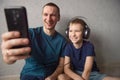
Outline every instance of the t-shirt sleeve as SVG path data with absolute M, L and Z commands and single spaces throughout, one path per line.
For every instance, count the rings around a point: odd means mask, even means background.
M 71 45 L 67 44 L 64 51 L 64 56 L 70 56 L 70 51 L 71 53 L 70 47 L 70 46 Z
M 65 47 L 66 49 L 66 43 L 68 42 L 65 41 L 62 48 L 62 53 L 61 51 L 60 57 L 64 57 Z
M 92 43 L 88 43 L 86 50 L 87 56 L 95 56 L 94 45 Z

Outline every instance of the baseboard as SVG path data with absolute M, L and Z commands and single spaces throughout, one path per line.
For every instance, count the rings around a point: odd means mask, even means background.
M 103 64 L 99 65 L 100 71 L 107 74 L 112 76 L 116 76 L 120 77 L 120 63 L 112 63 L 110 64 Z
M 19 77 L 19 75 L 11 75 L 7 76 L 0 76 L 0 80 L 20 80 Z

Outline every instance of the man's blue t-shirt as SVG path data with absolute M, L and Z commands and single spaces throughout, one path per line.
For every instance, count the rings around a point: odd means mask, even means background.
M 25 64 L 21 73 L 21 76 L 28 75 L 39 76 L 44 77 L 48 76 L 53 73 L 58 65 L 60 57 L 63 57 L 64 56 L 63 52 L 66 44 L 66 40 L 62 35 L 57 32 L 55 32 L 55 35 L 51 36 L 46 35 L 43 30 L 43 27 L 39 27 L 37 28 L 33 28 L 29 29 L 31 44 L 31 48 L 32 50 L 30 54 L 31 54 L 31 57 L 25 60 Z
M 83 71 L 84 69 L 85 61 L 87 56 L 95 56 L 94 47 L 91 43 L 87 41 L 83 41 L 83 44 L 81 48 L 76 49 L 73 45 L 72 43 L 67 44 L 66 48 L 65 49 L 64 55 L 70 57 L 70 61 L 72 62 L 70 62 L 73 69 L 73 70 L 78 71 Z M 94 60 L 92 71 L 99 71 L 97 67 L 96 63 Z

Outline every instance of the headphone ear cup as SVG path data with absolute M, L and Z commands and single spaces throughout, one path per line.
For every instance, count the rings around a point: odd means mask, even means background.
M 69 29 L 68 27 L 65 31 L 66 37 L 69 37 Z
M 83 33 L 83 39 L 88 39 L 90 34 L 90 29 L 86 24 L 86 26 Z

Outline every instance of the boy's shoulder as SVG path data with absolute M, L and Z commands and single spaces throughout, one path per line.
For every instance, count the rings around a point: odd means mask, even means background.
M 83 43 L 84 46 L 94 47 L 94 46 L 90 41 L 84 40 Z
M 83 40 L 83 43 L 86 44 L 93 44 L 91 42 L 87 40 Z

